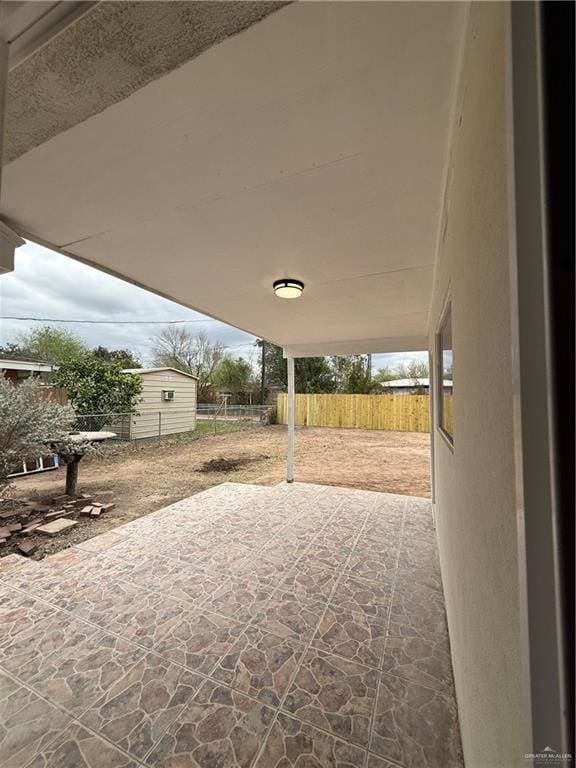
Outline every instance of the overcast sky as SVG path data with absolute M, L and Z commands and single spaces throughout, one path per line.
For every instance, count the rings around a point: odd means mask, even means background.
M 30 242 L 16 250 L 15 272 L 0 276 L 0 345 L 18 341 L 19 335 L 42 325 L 50 325 L 72 331 L 82 338 L 89 347 L 103 346 L 113 349 L 121 348 L 133 350 L 145 366 L 150 363 L 150 338 L 161 329 L 164 321 L 189 320 L 184 326 L 195 331 L 204 330 L 211 339 L 220 341 L 227 346 L 230 354 L 256 360 L 253 342 L 255 337 L 95 269 Z M 410 359 L 427 360 L 426 353 L 373 355 L 374 370 L 387 365 L 391 367 Z M 18 317 L 51 318 L 65 321 L 56 323 L 10 320 L 5 316 Z M 114 321 L 110 323 L 83 324 L 67 322 L 71 320 Z M 160 321 L 147 324 L 129 323 L 137 321 Z

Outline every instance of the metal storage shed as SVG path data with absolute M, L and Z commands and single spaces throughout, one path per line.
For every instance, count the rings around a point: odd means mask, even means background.
M 125 369 L 124 373 L 136 374 L 142 377 L 143 384 L 142 397 L 137 413 L 130 418 L 129 435 L 122 435 L 130 439 L 156 437 L 162 435 L 193 431 L 196 427 L 197 381 L 195 376 L 169 367 L 159 368 Z

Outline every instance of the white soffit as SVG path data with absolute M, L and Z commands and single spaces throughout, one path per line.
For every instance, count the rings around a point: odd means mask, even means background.
M 91 118 L 58 135 L 9 164 L 4 170 L 2 214 L 31 236 L 54 245 L 83 260 L 290 349 L 293 354 L 320 354 L 338 348 L 348 351 L 395 351 L 425 346 L 458 50 L 464 14 L 459 3 L 351 3 L 292 4 Z M 307 286 L 301 299 L 285 302 L 273 296 L 272 281 L 285 276 L 302 279 Z

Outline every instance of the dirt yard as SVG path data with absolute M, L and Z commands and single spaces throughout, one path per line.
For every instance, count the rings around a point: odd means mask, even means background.
M 78 525 L 68 533 L 49 539 L 37 536 L 40 546 L 34 557 L 41 557 L 85 540 L 180 499 L 226 481 L 272 485 L 282 481 L 285 475 L 286 427 L 273 426 L 245 431 L 206 436 L 189 443 L 137 443 L 125 447 L 113 446 L 102 455 L 85 459 L 80 465 L 78 490 L 97 497 L 99 492 L 113 491 L 114 511 L 95 519 L 78 517 Z M 429 434 L 312 428 L 296 428 L 295 477 L 296 481 L 360 488 L 377 491 L 426 497 L 430 496 L 429 453 Z M 15 480 L 16 498 L 43 499 L 64 493 L 65 469 L 60 469 Z

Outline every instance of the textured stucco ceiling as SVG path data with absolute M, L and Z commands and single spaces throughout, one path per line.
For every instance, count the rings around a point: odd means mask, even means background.
M 152 81 L 178 67 L 231 36 L 241 32 L 283 6 L 285 2 L 116 2 L 99 2 L 83 16 L 14 69 L 9 75 L 5 124 L 4 162 L 8 163 L 51 138 L 98 113 Z

